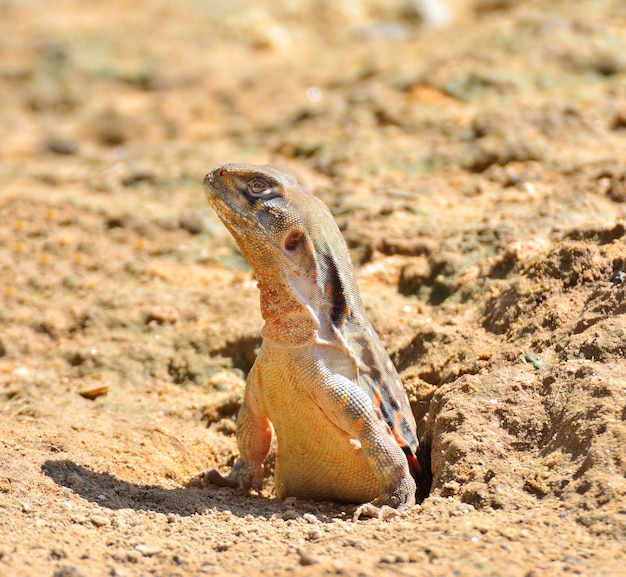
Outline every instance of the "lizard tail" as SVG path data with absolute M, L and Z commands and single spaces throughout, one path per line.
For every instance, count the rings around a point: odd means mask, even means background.
M 429 495 L 432 483 L 432 475 L 428 457 L 424 449 L 421 445 L 415 455 L 408 446 L 403 448 L 407 458 L 410 472 L 416 483 L 416 500 L 419 504 Z

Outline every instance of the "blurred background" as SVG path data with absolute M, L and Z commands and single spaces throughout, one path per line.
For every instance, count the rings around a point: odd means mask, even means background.
M 199 0 L 127 2 L 123 1 L 62 0 L 51 5 L 35 0 L 3 0 L 0 4 L 0 121 L 3 135 L 0 160 L 0 178 L 15 191 L 28 187 L 85 187 L 89 192 L 119 190 L 156 183 L 160 191 L 194 187 L 208 167 L 227 159 L 266 161 L 279 159 L 318 176 L 334 178 L 341 185 L 374 187 L 384 178 L 391 188 L 444 166 L 476 173 L 509 161 L 569 162 L 581 149 L 591 157 L 599 156 L 598 139 L 622 134 L 626 122 L 624 76 L 626 65 L 625 3 L 619 1 L 501 0 L 420 0 L 303 0 L 225 3 Z

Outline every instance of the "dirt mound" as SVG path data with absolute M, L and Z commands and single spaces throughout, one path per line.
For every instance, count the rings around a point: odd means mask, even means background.
M 626 456 L 624 452 L 626 403 L 626 232 L 622 223 L 607 227 L 569 230 L 548 250 L 519 261 L 503 279 L 478 279 L 485 296 L 477 300 L 476 323 L 484 327 L 495 353 L 489 362 L 478 363 L 481 353 L 444 334 L 431 340 L 430 350 L 447 347 L 449 369 L 451 351 L 471 357 L 464 365 L 457 361 L 453 374 L 441 370 L 438 380 L 441 385 L 434 394 L 427 417 L 425 437 L 431 439 L 435 493 L 457 496 L 476 506 L 520 508 L 529 505 L 529 493 L 542 499 L 557 496 L 565 507 L 582 510 L 581 519 L 596 530 L 624 531 L 623 503 L 626 492 Z M 420 356 L 412 342 L 409 356 Z M 426 366 L 434 366 L 427 356 Z M 428 333 L 415 337 L 424 340 Z

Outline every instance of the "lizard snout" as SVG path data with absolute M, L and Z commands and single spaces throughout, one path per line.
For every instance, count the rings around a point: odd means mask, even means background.
M 204 186 L 210 186 L 213 180 L 214 170 L 213 170 L 209 172 L 204 176 L 203 183 Z

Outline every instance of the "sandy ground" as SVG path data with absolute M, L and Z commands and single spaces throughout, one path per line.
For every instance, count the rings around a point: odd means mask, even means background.
M 456 18 L 443 29 L 425 25 L 402 1 L 230 3 L 197 0 L 136 2 L 1 0 L 0 5 L 0 196 L 0 576 L 305 575 L 626 576 L 626 3 L 616 0 L 451 2 Z M 271 473 L 261 495 L 243 495 L 231 490 L 186 488 L 190 477 L 212 466 L 227 471 L 235 458 L 234 421 L 245 377 L 254 359 L 262 324 L 255 281 L 224 228 L 205 203 L 199 182 L 210 167 L 228 160 L 281 163 L 330 205 L 350 245 L 367 309 L 406 385 L 424 442 L 430 449 L 434 479 L 431 497 L 397 521 L 351 520 L 352 505 L 275 499 Z

